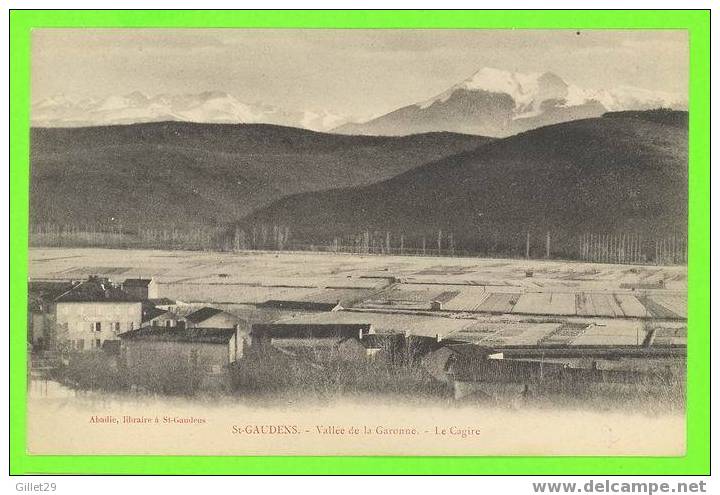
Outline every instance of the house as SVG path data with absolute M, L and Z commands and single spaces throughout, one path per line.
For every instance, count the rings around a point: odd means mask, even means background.
M 142 304 L 140 299 L 127 293 L 108 279 L 93 276 L 75 285 L 54 300 L 55 318 L 58 329 L 57 340 L 66 344 L 72 350 L 102 349 L 104 341 L 119 339 L 118 334 L 141 327 L 142 318 Z
M 185 325 L 189 328 L 234 328 L 238 323 L 239 319 L 233 315 L 217 308 L 209 307 L 204 307 L 185 316 Z
M 128 368 L 134 371 L 150 370 L 157 366 L 157 362 L 170 361 L 186 365 L 200 373 L 219 374 L 226 372 L 228 366 L 242 357 L 247 343 L 247 336 L 242 325 L 232 328 L 175 328 L 146 326 L 120 334 L 123 355 Z
M 473 379 L 481 377 L 480 371 L 488 360 L 503 359 L 503 354 L 497 352 L 490 348 L 470 343 L 445 343 L 440 347 L 422 357 L 421 365 L 432 377 L 441 382 L 452 383 L 459 377 L 467 378 L 472 375 Z
M 340 359 L 345 361 L 366 362 L 381 364 L 400 364 L 404 363 L 404 351 L 405 347 L 403 334 L 385 334 L 363 333 L 358 337 L 349 337 L 340 341 L 338 345 L 337 354 Z
M 48 281 L 29 281 L 28 286 L 28 342 L 33 349 L 44 350 L 52 350 L 55 346 L 57 333 L 55 307 L 55 299 L 74 287 L 79 282 L 50 280 Z
M 327 303 L 323 302 L 304 301 L 282 300 L 269 300 L 257 305 L 260 308 L 271 308 L 280 310 L 293 311 L 329 312 L 341 310 L 342 308 L 340 301 Z
M 336 324 L 332 323 L 326 324 L 302 323 L 298 324 L 294 323 L 259 323 L 253 325 L 250 333 L 252 345 L 274 342 L 285 339 L 322 339 L 345 338 L 360 338 L 364 335 L 375 333 L 371 324 Z
M 178 315 L 171 311 L 153 306 L 143 306 L 142 326 L 151 326 L 176 327 L 179 319 Z
M 316 361 L 327 361 L 336 359 L 347 360 L 365 360 L 368 355 L 373 353 L 364 346 L 361 341 L 363 337 L 373 333 L 371 324 L 305 324 L 283 323 L 271 323 L 269 324 L 253 324 L 250 335 L 252 349 L 260 349 L 270 346 L 291 355 Z
M 442 347 L 439 336 L 434 337 L 409 334 L 406 331 L 405 338 L 405 348 L 407 363 L 413 365 L 419 364 L 424 356 Z
M 149 298 L 147 301 L 148 304 L 158 308 L 167 310 L 175 312 L 178 307 L 183 307 L 187 304 L 181 301 L 180 301 L 165 297 L 159 298 Z
M 490 399 L 505 395 L 516 397 L 524 396 L 530 392 L 530 387 L 546 380 L 557 382 L 567 379 L 567 365 L 556 363 L 529 362 L 505 359 L 503 354 L 490 348 L 468 343 L 450 342 L 423 357 L 420 365 L 436 380 L 449 384 L 452 388 L 455 399 L 481 398 Z
M 157 284 L 152 278 L 148 279 L 142 278 L 131 278 L 125 280 L 121 286 L 124 291 L 132 296 L 144 301 L 145 300 L 157 298 Z
M 243 357 L 247 340 L 243 328 L 239 324 L 237 328 L 228 328 L 144 327 L 121 334 L 121 343 L 120 358 L 125 364 L 131 385 L 157 390 L 184 393 L 199 389 L 215 389 L 228 387 L 230 377 L 230 366 Z

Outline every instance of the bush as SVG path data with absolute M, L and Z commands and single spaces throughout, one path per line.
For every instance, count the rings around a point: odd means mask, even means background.
M 61 367 L 57 372 L 57 378 L 64 382 L 68 382 L 81 389 L 93 390 L 97 389 L 102 390 L 114 391 L 123 389 L 127 387 L 126 375 L 119 370 L 117 359 L 101 351 L 91 351 L 71 354 L 68 365 Z
M 201 374 L 189 364 L 176 359 L 159 359 L 148 363 L 137 369 L 127 369 L 126 373 L 129 383 L 139 386 L 148 391 L 170 395 L 191 395 L 199 390 Z
M 230 373 L 232 389 L 238 394 L 262 396 L 298 396 L 325 400 L 342 397 L 364 394 L 413 397 L 419 400 L 430 397 L 444 397 L 447 393 L 447 387 L 443 384 L 438 383 L 418 367 L 396 366 L 388 364 L 357 362 L 331 358 L 320 362 L 284 356 L 275 352 L 257 351 L 234 364 Z

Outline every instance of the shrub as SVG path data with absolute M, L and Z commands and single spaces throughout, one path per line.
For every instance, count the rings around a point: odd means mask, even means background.
M 117 359 L 101 351 L 91 351 L 71 354 L 68 364 L 57 370 L 57 378 L 64 382 L 68 382 L 82 389 L 94 390 L 96 389 L 112 391 L 119 390 L 127 387 L 126 375 L 119 370 Z

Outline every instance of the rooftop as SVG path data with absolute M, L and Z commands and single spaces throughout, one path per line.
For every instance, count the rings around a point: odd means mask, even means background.
M 364 335 L 360 341 L 365 348 L 370 349 L 386 349 L 391 350 L 403 345 L 405 342 L 405 336 L 401 333 L 387 333 L 383 334 L 370 334 Z
M 154 298 L 148 299 L 148 302 L 155 305 L 155 306 L 166 305 L 176 305 L 177 301 L 176 300 L 165 297 L 160 297 L 162 298 Z
M 442 347 L 446 347 L 463 358 L 470 360 L 480 360 L 485 359 L 489 356 L 498 352 L 492 348 L 469 343 L 454 343 L 450 344 L 446 344 Z
M 185 318 L 189 321 L 195 323 L 202 322 L 224 311 L 216 308 L 208 307 L 204 307 L 189 314 Z
M 55 302 L 140 302 L 139 299 L 128 294 L 119 287 L 105 278 L 95 277 L 89 277 L 88 280 L 79 283 L 55 298 Z
M 170 313 L 166 310 L 161 309 L 154 307 L 143 308 L 142 317 L 142 323 L 147 322 L 167 313 Z
M 339 306 L 339 302 L 328 303 L 307 301 L 279 300 L 269 300 L 259 304 L 258 307 L 272 308 L 288 310 L 324 311 L 331 311 Z
M 30 281 L 28 284 L 28 295 L 29 309 L 39 311 L 47 309 L 46 305 L 51 303 L 56 300 L 59 296 L 70 290 L 75 284 L 70 281 Z
M 138 278 L 136 279 L 126 279 L 123 283 L 124 286 L 133 287 L 146 287 L 154 280 L 150 279 L 144 279 Z
M 122 340 L 131 341 L 181 342 L 217 344 L 227 344 L 235 333 L 235 329 L 221 328 L 199 328 L 157 327 L 148 326 L 126 332 L 119 335 Z
M 273 323 L 269 324 L 252 324 L 251 334 L 255 337 L 278 338 L 347 338 L 351 337 L 358 338 L 362 335 L 371 333 L 371 324 L 315 324 Z

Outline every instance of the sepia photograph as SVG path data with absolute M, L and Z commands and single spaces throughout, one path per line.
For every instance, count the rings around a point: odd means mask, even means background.
M 27 333 L 27 452 L 34 455 L 111 455 L 684 456 L 687 444 L 688 144 L 689 37 L 684 29 L 284 29 L 36 28 L 30 36 L 30 162 Z

